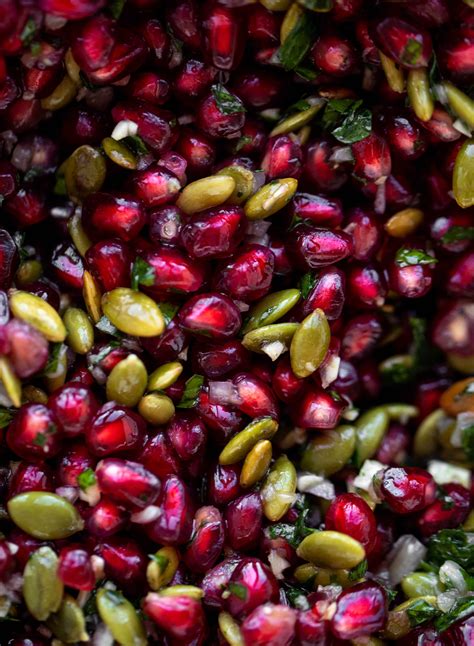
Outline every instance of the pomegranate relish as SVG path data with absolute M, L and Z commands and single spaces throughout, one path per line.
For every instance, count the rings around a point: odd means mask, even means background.
M 474 646 L 474 82 L 474 0 L 0 0 L 0 646 L 147 646 Z

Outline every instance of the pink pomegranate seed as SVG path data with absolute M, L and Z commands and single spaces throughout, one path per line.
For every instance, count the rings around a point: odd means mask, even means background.
M 11 319 L 4 328 L 7 347 L 6 353 L 9 357 L 16 375 L 21 378 L 27 378 L 42 370 L 46 365 L 48 358 L 48 344 L 45 338 L 34 328 L 27 323 L 17 319 Z
M 108 458 L 98 463 L 95 473 L 100 490 L 114 501 L 126 507 L 133 507 L 143 508 L 155 502 L 160 492 L 160 482 L 156 476 L 138 463 L 126 460 Z
M 367 553 L 371 552 L 375 545 L 377 528 L 374 513 L 365 501 L 359 496 L 350 493 L 337 496 L 333 501 L 326 512 L 325 521 L 326 529 L 338 531 L 346 534 L 358 540 L 364 547 Z
M 213 93 L 207 95 L 201 102 L 198 107 L 197 114 L 197 126 L 207 135 L 214 138 L 230 138 L 236 136 L 244 125 L 245 119 L 245 114 L 242 102 L 234 95 L 221 86 L 213 86 L 217 88 L 214 93 L 224 93 L 226 98 L 229 96 L 233 106 L 232 111 L 226 109 L 226 112 L 222 112 Z
M 328 74 L 338 77 L 343 77 L 352 74 L 356 71 L 358 63 L 357 53 L 353 45 L 346 39 L 333 35 L 323 35 L 318 38 L 313 46 L 311 53 L 313 61 L 316 67 Z
M 290 360 L 283 356 L 278 362 L 272 378 L 272 389 L 281 401 L 286 402 L 293 401 L 303 387 L 304 381 L 295 375 L 291 369 Z
M 53 474 L 49 467 L 45 465 L 34 464 L 30 464 L 26 462 L 21 462 L 13 474 L 9 483 L 9 497 L 13 497 L 23 492 L 30 491 L 54 491 L 54 481 Z
M 118 585 L 126 594 L 133 595 L 139 594 L 146 584 L 146 572 L 147 558 L 142 548 L 135 540 L 122 537 L 111 537 L 98 545 L 97 552 L 104 560 L 104 567 L 105 575 Z
M 364 582 L 343 591 L 338 600 L 336 612 L 330 623 L 330 628 L 334 635 L 340 639 L 351 639 L 373 633 L 383 628 L 387 617 L 387 601 L 384 589 L 375 583 L 369 582 Z
M 269 568 L 257 558 L 244 558 L 233 571 L 227 585 L 227 590 L 231 593 L 227 597 L 225 603 L 228 610 L 233 616 L 240 617 L 247 615 L 256 608 L 267 602 L 277 602 L 279 597 L 279 590 L 277 581 Z
M 205 267 L 198 261 L 191 261 L 187 256 L 177 249 L 161 246 L 144 254 L 144 259 L 154 270 L 154 282 L 150 289 L 158 293 L 177 292 L 187 293 L 196 291 L 200 289 L 204 281 Z
M 131 189 L 135 196 L 144 203 L 147 208 L 155 207 L 172 202 L 181 189 L 181 185 L 176 175 L 158 164 L 154 164 L 145 170 L 135 172 L 130 181 Z
M 176 453 L 181 460 L 188 461 L 196 457 L 204 452 L 207 436 L 207 429 L 198 417 L 192 413 L 178 413 L 173 418 L 167 427 L 166 433 Z
M 74 436 L 85 433 L 87 427 L 98 410 L 99 406 L 98 402 L 96 398 L 89 388 L 76 384 L 70 383 L 55 391 L 50 397 L 48 403 L 49 408 L 53 411 L 56 416 L 58 423 L 65 435 L 70 436 Z
M 298 141 L 288 135 L 281 135 L 270 138 L 267 142 L 264 156 L 262 162 L 262 167 L 268 180 L 272 180 L 280 178 L 293 177 L 297 178 L 301 175 L 302 157 L 301 147 Z
M 248 302 L 260 299 L 269 291 L 273 275 L 274 259 L 273 253 L 268 248 L 261 245 L 254 244 L 249 246 L 236 257 L 223 266 L 216 281 L 216 288 L 230 295 L 233 299 Z
M 83 216 L 84 224 L 90 228 L 92 233 L 100 237 L 117 236 L 125 241 L 129 241 L 137 236 L 145 223 L 146 217 L 142 203 L 125 194 L 118 194 L 96 193 L 87 197 L 83 206 Z
M 259 493 L 251 493 L 239 497 L 228 505 L 225 512 L 226 528 L 227 538 L 232 548 L 239 551 L 248 551 L 255 547 L 258 542 L 262 528 L 262 503 Z
M 277 418 L 279 413 L 279 409 L 277 401 L 270 387 L 265 382 L 249 373 L 240 373 L 233 377 L 232 382 L 237 389 L 238 396 L 240 400 L 238 407 L 241 412 L 252 417 L 267 416 Z
M 346 406 L 345 402 L 340 398 L 337 399 L 327 392 L 321 389 L 307 389 L 298 399 L 293 407 L 292 416 L 296 425 L 303 428 L 320 429 L 331 429 L 337 426 L 343 411 Z
M 292 211 L 293 215 L 299 218 L 310 220 L 318 225 L 334 228 L 341 224 L 343 217 L 342 205 L 339 199 L 335 198 L 331 199 L 320 195 L 314 195 L 306 193 L 296 193 L 292 201 Z
M 315 227 L 305 223 L 300 223 L 290 231 L 287 240 L 287 251 L 297 265 L 302 269 L 309 269 L 321 267 L 336 263 L 349 256 L 352 252 L 352 242 L 350 237 L 346 233 Z
M 87 551 L 78 546 L 71 546 L 61 549 L 59 558 L 58 575 L 64 584 L 75 589 L 90 591 L 95 587 L 96 579 L 92 567 L 90 556 Z
M 412 26 L 411 24 L 400 19 L 390 17 L 382 20 L 374 27 L 373 32 L 374 37 L 382 50 L 386 55 L 392 58 L 400 65 L 409 69 L 414 69 L 427 66 L 432 54 L 432 43 L 430 35 L 427 31 L 421 28 Z
M 116 288 L 128 286 L 130 279 L 130 271 L 131 259 L 129 249 L 123 241 L 118 239 L 107 239 L 97 243 L 88 249 L 85 256 L 88 269 L 99 282 L 104 291 L 110 291 Z
M 206 16 L 203 24 L 206 53 L 210 63 L 216 68 L 224 70 L 233 70 L 239 63 L 243 53 L 244 39 L 244 31 L 241 16 L 239 12 L 218 4 L 214 4 L 210 9 Z
M 417 519 L 417 525 L 423 537 L 428 537 L 442 529 L 456 527 L 464 522 L 469 512 L 470 506 L 470 493 L 466 488 L 458 484 L 452 483 L 443 486 L 439 499 L 435 501 L 424 510 Z
M 191 298 L 181 309 L 179 313 L 179 319 L 181 326 L 191 334 L 199 335 L 212 336 L 216 339 L 221 340 L 234 336 L 239 329 L 241 324 L 241 318 L 240 311 L 230 298 L 216 292 L 212 292 L 205 294 L 200 294 Z
M 61 447 L 60 430 L 54 413 L 42 404 L 29 403 L 22 406 L 7 430 L 6 440 L 9 447 L 15 454 L 26 460 L 40 460 L 53 457 L 58 453 Z
M 122 530 L 127 525 L 128 516 L 124 509 L 112 501 L 102 496 L 100 501 L 93 507 L 90 514 L 87 518 L 87 529 L 91 534 L 99 539 L 103 539 L 112 536 Z
M 195 258 L 214 258 L 225 257 L 234 252 L 244 236 L 244 218 L 242 209 L 238 207 L 225 207 L 208 211 L 192 217 L 183 227 L 181 231 L 181 241 L 188 253 Z
M 284 605 L 277 605 L 268 603 L 256 608 L 244 621 L 242 625 L 242 632 L 245 642 L 251 644 L 255 644 L 259 646 L 287 646 L 292 643 L 295 632 L 296 614 L 295 610 Z
M 169 475 L 163 481 L 162 486 L 162 490 L 157 502 L 157 506 L 161 508 L 161 515 L 155 520 L 149 524 L 145 525 L 145 529 L 149 537 L 154 541 L 167 545 L 175 545 L 187 543 L 191 535 L 193 518 L 193 504 L 190 493 L 187 487 L 181 479 L 174 475 Z
M 122 406 L 117 406 L 113 401 L 101 407 L 85 430 L 86 443 L 92 454 L 102 457 L 113 453 L 127 451 L 138 448 L 143 442 L 145 431 L 145 424 L 142 418 L 132 411 Z
M 184 554 L 184 558 L 187 565 L 193 572 L 207 572 L 215 563 L 218 559 L 223 547 L 224 541 L 224 527 L 221 514 L 216 507 L 208 506 L 203 506 L 196 513 L 194 521 L 194 529 L 192 538 Z
M 202 606 L 199 600 L 194 599 L 188 596 L 178 596 L 168 597 L 153 593 L 149 593 L 145 598 L 142 605 L 144 613 L 148 616 L 167 634 L 178 643 L 202 643 L 203 634 L 205 629 L 205 618 Z
M 313 142 L 307 147 L 305 162 L 303 168 L 303 175 L 308 181 L 313 182 L 319 190 L 333 193 L 342 187 L 346 182 L 348 178 L 348 162 L 338 162 L 334 157 L 335 149 L 332 143 L 327 139 L 323 138 Z
M 436 496 L 436 485 L 432 477 L 427 471 L 414 467 L 395 467 L 386 469 L 381 478 L 379 488 L 384 499 L 392 511 L 400 514 L 404 514 L 422 510 L 433 502 Z

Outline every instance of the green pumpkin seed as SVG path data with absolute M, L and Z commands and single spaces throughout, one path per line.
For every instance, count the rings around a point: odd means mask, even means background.
M 257 483 L 266 473 L 270 465 L 272 457 L 272 443 L 268 440 L 261 440 L 253 447 L 247 455 L 243 464 L 240 479 L 240 483 L 242 487 L 250 487 Z
M 89 637 L 86 630 L 84 613 L 74 598 L 66 594 L 57 613 L 50 615 L 46 622 L 47 626 L 59 640 L 68 644 L 72 643 L 89 641 Z
M 152 590 L 156 591 L 170 583 L 174 576 L 179 566 L 180 560 L 176 548 L 167 546 L 160 549 L 152 556 L 147 568 L 147 580 Z
M 368 411 L 359 417 L 356 423 L 356 450 L 357 464 L 360 466 L 366 460 L 374 456 L 389 426 L 390 418 L 386 410 L 382 407 L 377 407 Z
M 148 642 L 143 624 L 132 604 L 119 592 L 102 588 L 98 592 L 96 596 L 96 602 L 98 613 L 116 641 L 122 646 L 147 646 Z
M 271 136 L 286 134 L 299 129 L 307 125 L 316 115 L 327 102 L 323 99 L 306 100 L 309 107 L 296 113 L 291 115 L 279 123 L 271 132 Z
M 294 1 L 289 7 L 283 19 L 280 29 L 280 43 L 283 44 L 291 32 L 295 27 L 300 19 L 304 14 L 304 10 Z M 271 135 L 275 134 L 272 131 Z
M 88 312 L 94 324 L 98 323 L 102 316 L 101 303 L 101 292 L 97 282 L 89 271 L 85 270 L 83 276 L 83 297 Z
M 109 159 L 116 164 L 126 169 L 133 170 L 137 168 L 137 159 L 130 149 L 119 141 L 109 137 L 102 140 L 102 148 Z
M 411 419 L 418 417 L 419 413 L 419 409 L 416 407 L 411 405 L 400 403 L 392 403 L 388 404 L 384 404 L 382 407 L 388 415 L 390 420 L 399 422 L 405 424 Z
M 0 383 L 2 384 L 6 394 L 10 400 L 12 405 L 17 408 L 21 407 L 22 387 L 21 382 L 15 373 L 8 358 L 6 357 L 0 357 Z
M 385 229 L 390 236 L 397 238 L 404 238 L 410 235 L 422 224 L 424 217 L 423 211 L 419 209 L 410 207 L 397 212 L 388 219 L 384 226 Z
M 405 80 L 403 70 L 391 59 L 383 54 L 383 52 L 379 50 L 379 54 L 381 65 L 386 77 L 388 84 L 393 91 L 399 93 L 403 93 L 405 90 Z
M 413 448 L 415 455 L 419 457 L 428 457 L 436 454 L 439 442 L 438 441 L 440 423 L 447 418 L 442 409 L 436 409 L 427 416 L 420 424 L 415 433 Z
M 296 305 L 300 298 L 301 294 L 300 290 L 296 289 L 287 289 L 267 295 L 249 310 L 248 317 L 242 329 L 243 335 L 265 325 L 269 325 L 274 323 L 286 314 Z
M 255 176 L 253 172 L 241 166 L 229 166 L 218 171 L 217 175 L 225 175 L 233 178 L 235 182 L 235 187 L 233 192 L 227 200 L 228 204 L 239 205 L 245 202 L 255 191 Z
M 16 273 L 15 277 L 15 281 L 18 287 L 23 287 L 35 281 L 40 278 L 43 272 L 43 268 L 41 262 L 35 259 L 25 260 L 27 261 L 22 262 Z
M 181 192 L 176 203 L 177 206 L 188 215 L 212 208 L 221 204 L 228 200 L 234 192 L 236 184 L 233 178 L 227 175 L 216 175 L 197 180 L 185 186 Z
M 70 48 L 66 51 L 65 60 L 65 64 L 66 70 L 68 75 L 74 83 L 79 87 L 82 83 L 80 75 L 81 70 L 79 66 L 73 57 L 72 53 Z
M 357 540 L 345 534 L 335 531 L 316 531 L 304 538 L 298 547 L 297 552 L 299 557 L 318 566 L 336 569 L 353 569 L 365 559 L 365 551 L 363 547 Z
M 175 413 L 175 408 L 172 399 L 166 395 L 159 393 L 151 393 L 141 398 L 138 404 L 138 411 L 142 417 L 144 417 L 149 424 L 153 424 L 153 426 L 160 426 L 168 423 Z
M 246 646 L 238 622 L 228 613 L 223 611 L 218 614 L 218 623 L 221 634 L 230 646 Z
M 144 337 L 158 336 L 164 331 L 165 325 L 163 316 L 156 302 L 147 296 L 141 293 L 128 288 L 117 288 L 103 295 L 102 300 L 102 308 L 104 313 L 114 326 L 123 333 L 133 336 Z
M 457 88 L 451 83 L 446 81 L 442 85 L 448 99 L 449 104 L 451 108 L 456 114 L 470 129 L 474 128 L 474 101 L 466 94 Z
M 266 354 L 274 361 L 284 352 L 288 350 L 292 338 L 299 327 L 299 323 L 275 323 L 277 324 L 263 326 L 247 333 L 243 338 L 242 343 L 244 347 L 251 351 Z
M 414 572 L 404 577 L 401 582 L 401 587 L 406 597 L 413 598 L 433 594 L 437 595 L 443 592 L 445 588 L 441 583 L 437 575 L 432 572 Z
M 268 520 L 275 522 L 281 519 L 293 504 L 295 499 L 297 480 L 296 469 L 292 463 L 284 454 L 277 459 L 266 478 L 261 490 L 261 494 L 264 514 Z
M 106 174 L 106 163 L 104 158 L 98 150 L 88 145 L 84 145 L 76 149 L 66 161 L 64 165 L 64 176 L 67 192 L 70 198 L 81 201 L 88 195 L 100 190 L 105 180 Z
M 202 599 L 204 595 L 204 591 L 200 588 L 196 586 L 180 584 L 160 589 L 159 595 L 172 597 L 183 596 L 190 597 L 196 599 Z
M 285 207 L 297 190 L 298 183 L 296 179 L 292 178 L 285 178 L 272 181 L 261 188 L 246 202 L 244 209 L 246 217 L 251 220 L 264 219 L 274 214 Z
M 135 354 L 131 354 L 114 366 L 107 379 L 106 384 L 106 393 L 108 401 L 114 401 L 123 406 L 133 407 L 137 405 L 141 399 L 145 391 L 148 381 L 148 377 L 146 369 L 142 361 Z
M 173 385 L 182 373 L 183 371 L 183 365 L 178 362 L 170 362 L 165 364 L 164 364 L 151 373 L 148 380 L 148 391 L 164 390 Z
M 85 311 L 81 309 L 71 307 L 66 310 L 64 314 L 63 319 L 67 332 L 66 342 L 72 350 L 78 354 L 83 355 L 90 351 L 94 343 L 94 328 Z
M 464 142 L 457 155 L 455 162 L 453 174 L 453 191 L 454 197 L 459 206 L 463 208 L 467 208 L 474 205 L 474 139 L 469 139 Z
M 295 578 L 299 583 L 304 584 L 311 583 L 318 571 L 320 569 L 310 563 L 305 563 L 300 565 L 294 570 L 293 574 Z
M 354 584 L 349 577 L 349 570 L 345 569 L 339 569 L 316 567 L 314 575 L 313 586 L 316 590 L 318 586 L 324 586 L 337 584 L 344 588 Z
M 51 111 L 56 111 L 66 106 L 75 98 L 79 86 L 73 81 L 69 75 L 65 75 L 63 79 L 48 97 L 41 99 L 41 106 L 44 110 Z
M 7 504 L 8 511 L 11 519 L 18 527 L 31 536 L 43 540 L 56 540 L 66 538 L 83 529 L 84 523 L 75 507 L 65 499 L 53 493 L 40 491 L 28 491 L 20 494 L 10 499 Z
M 22 401 L 28 403 L 35 403 L 48 404 L 48 396 L 45 391 L 35 386 L 31 385 L 28 385 L 23 388 L 22 393 Z
M 267 9 L 271 11 L 286 11 L 291 4 L 292 0 L 260 0 L 260 4 L 261 4 Z
M 300 378 L 304 378 L 312 374 L 322 363 L 329 347 L 331 336 L 330 328 L 323 310 L 317 308 L 303 320 L 294 335 L 291 343 L 290 352 L 291 367 L 294 373 Z
M 82 219 L 79 212 L 76 212 L 69 218 L 67 223 L 68 231 L 77 250 L 82 257 L 86 257 L 84 256 L 93 243 L 89 238 L 82 225 Z
M 62 582 L 57 575 L 58 562 L 58 558 L 55 552 L 49 546 L 43 546 L 32 553 L 26 564 L 23 575 L 23 594 L 26 605 L 32 616 L 39 621 L 43 621 L 47 619 L 51 613 L 57 612 L 61 605 L 64 587 Z
M 355 450 L 356 444 L 356 432 L 354 426 L 339 426 L 338 428 L 328 431 L 322 431 L 316 435 L 310 440 L 305 449 L 301 461 L 301 468 L 312 473 L 327 477 L 333 475 L 345 467 L 351 458 Z
M 11 295 L 9 300 L 11 310 L 14 316 L 27 322 L 43 334 L 48 341 L 57 342 L 62 342 L 66 337 L 66 329 L 57 311 L 48 303 L 38 296 L 22 291 L 16 291 Z
M 407 89 L 410 104 L 416 115 L 422 121 L 429 121 L 432 117 L 434 109 L 434 103 L 431 92 L 429 79 L 426 69 L 413 69 L 408 72 Z
M 249 452 L 260 440 L 269 439 L 275 434 L 278 429 L 278 424 L 272 417 L 262 417 L 251 422 L 248 426 L 233 437 L 224 448 L 219 457 L 220 464 L 225 465 L 234 464 L 244 459 Z

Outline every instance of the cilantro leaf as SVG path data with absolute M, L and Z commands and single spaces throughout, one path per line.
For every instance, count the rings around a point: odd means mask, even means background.
M 159 302 L 158 305 L 161 312 L 165 321 L 167 327 L 176 314 L 179 309 L 179 305 L 173 303 L 165 302 Z
M 243 584 L 233 582 L 229 582 L 228 586 L 228 590 L 233 594 L 240 599 L 245 601 L 248 596 L 248 591 L 247 587 Z
M 283 586 L 286 598 L 291 606 L 298 609 L 303 611 L 308 610 L 310 606 L 308 600 L 307 601 L 308 590 L 303 588 L 284 583 Z
M 474 575 L 474 533 L 469 533 L 461 529 L 444 529 L 439 531 L 429 539 L 426 560 L 430 564 L 440 567 L 446 560 L 452 560 L 465 569 L 470 575 Z
M 363 560 L 360 564 L 351 570 L 349 571 L 348 576 L 349 580 L 352 581 L 357 581 L 362 578 L 363 578 L 367 570 L 368 566 L 367 560 Z
M 150 286 L 154 284 L 155 276 L 155 268 L 138 256 L 132 266 L 131 275 L 131 288 L 137 291 L 140 285 Z
M 218 108 L 221 113 L 227 115 L 244 112 L 246 111 L 242 101 L 235 95 L 231 93 L 221 84 L 217 84 L 212 86 L 211 90 Z
M 402 247 L 396 252 L 395 262 L 401 267 L 438 263 L 436 258 L 426 253 L 422 249 L 418 249 Z
M 107 8 L 109 12 L 116 20 L 120 18 L 122 12 L 126 2 L 126 0 L 109 0 Z
M 468 240 L 474 240 L 474 226 L 452 226 L 442 237 L 442 242 L 447 243 Z
M 455 622 L 459 620 L 470 616 L 474 614 L 474 597 L 470 596 L 466 596 L 459 599 L 451 610 L 439 617 L 435 622 L 435 628 L 441 632 L 445 630 Z
M 298 3 L 304 7 L 310 10 L 318 12 L 329 12 L 333 7 L 333 0 L 298 0 Z
M 302 276 L 300 283 L 300 287 L 302 298 L 307 298 L 307 297 L 313 288 L 317 281 L 316 276 L 311 273 L 307 273 Z
M 474 460 L 474 425 L 469 426 L 462 429 L 462 446 L 466 455 L 469 460 Z
M 131 135 L 126 137 L 121 141 L 137 155 L 144 155 L 149 153 L 148 149 L 145 143 L 141 137 L 137 135 Z
M 294 524 L 278 523 L 269 526 L 270 538 L 276 538 L 281 537 L 287 540 L 292 547 L 297 548 L 303 539 L 314 531 L 313 529 L 306 526 L 305 521 L 309 511 L 307 504 L 306 498 L 301 501 L 297 501 L 295 507 L 298 509 L 299 513 L 298 517 Z
M 182 397 L 180 401 L 177 405 L 177 408 L 191 408 L 195 406 L 201 390 L 204 381 L 204 377 L 200 375 L 194 375 L 188 379 L 185 384 L 185 389 Z
M 38 30 L 38 26 L 35 21 L 31 16 L 27 21 L 20 35 L 20 39 L 23 45 L 23 46 L 27 46 L 31 44 Z
M 351 144 L 366 138 L 371 133 L 372 127 L 372 115 L 369 109 L 364 107 L 362 100 L 344 99 L 330 99 L 327 104 L 322 117 L 322 125 L 324 129 L 330 131 L 335 138 L 342 143 Z
M 414 627 L 426 622 L 439 615 L 439 610 L 433 605 L 422 599 L 417 599 L 407 609 L 407 613 L 411 626 Z
M 50 375 L 55 374 L 58 370 L 60 361 L 67 349 L 66 345 L 61 343 L 55 343 L 51 346 L 47 363 L 43 371 L 43 375 Z
M 13 417 L 13 411 L 9 409 L 4 407 L 0 407 L 0 428 L 4 428 L 8 426 Z
M 313 81 L 318 75 L 317 71 L 305 65 L 297 65 L 294 69 L 295 73 L 302 78 L 308 81 Z
M 422 44 L 415 39 L 409 38 L 401 56 L 401 60 L 406 64 L 411 65 L 415 65 L 419 60 L 421 56 L 422 52 Z
M 83 471 L 77 476 L 77 482 L 79 487 L 84 491 L 90 487 L 96 484 L 97 481 L 94 470 L 92 468 L 88 468 Z
M 316 32 L 316 25 L 314 20 L 308 13 L 304 13 L 298 20 L 295 26 L 288 35 L 284 42 L 281 46 L 278 51 L 279 58 L 283 66 L 287 70 L 294 70 L 302 62 L 313 43 Z

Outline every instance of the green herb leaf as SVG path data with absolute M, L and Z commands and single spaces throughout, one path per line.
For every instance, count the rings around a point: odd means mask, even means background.
M 367 560 L 364 560 L 357 566 L 348 572 L 348 577 L 350 581 L 357 581 L 362 578 L 363 578 L 368 569 L 368 565 Z
M 77 476 L 77 482 L 79 487 L 84 491 L 90 487 L 96 484 L 97 481 L 94 470 L 92 468 L 88 468 L 83 471 Z
M 149 554 L 149 557 L 158 564 L 160 574 L 163 574 L 165 571 L 170 562 L 168 558 L 162 554 Z
M 166 326 L 169 324 L 179 310 L 179 305 L 173 303 L 165 302 L 159 302 L 158 305 L 161 312 L 165 321 Z
M 247 587 L 243 584 L 233 582 L 229 582 L 228 586 L 228 590 L 233 594 L 240 599 L 245 601 L 248 596 L 248 591 Z
M 235 148 L 235 152 L 238 152 L 247 145 L 252 143 L 253 140 L 251 136 L 245 135 L 241 137 L 240 137 L 237 142 Z
M 311 273 L 307 273 L 302 276 L 300 283 L 300 287 L 302 298 L 307 298 L 307 297 L 313 288 L 317 281 L 316 276 Z
M 30 46 L 30 51 L 33 56 L 37 56 L 41 53 L 42 49 L 41 44 L 38 42 L 32 42 Z
M 292 70 L 299 76 L 304 79 L 308 81 L 312 81 L 316 79 L 318 75 L 317 71 L 305 65 L 299 65 Z
M 391 361 L 389 366 L 383 368 L 381 372 L 384 381 L 388 384 L 405 384 L 411 382 L 415 376 L 415 371 L 412 363 L 409 364 L 402 360 L 397 361 Z
M 202 387 L 204 381 L 204 377 L 200 375 L 194 375 L 188 379 L 185 384 L 185 389 L 182 397 L 180 401 L 177 405 L 177 408 L 191 408 L 195 406 Z
M 144 155 L 149 153 L 148 149 L 145 143 L 141 137 L 137 135 L 130 135 L 121 140 L 131 151 L 137 155 Z
M 447 243 L 468 240 L 474 240 L 474 226 L 452 226 L 441 238 L 442 242 Z
M 120 346 L 120 342 L 117 340 L 112 340 L 96 354 L 90 354 L 88 357 L 88 362 L 92 368 L 98 365 L 115 349 Z
M 401 56 L 401 60 L 405 63 L 409 65 L 415 65 L 419 60 L 421 56 L 422 52 L 422 44 L 418 41 L 412 38 L 409 38 Z
M 410 621 L 411 626 L 414 627 L 431 620 L 439 614 L 439 610 L 433 605 L 422 599 L 418 599 L 413 602 L 407 610 L 407 614 Z
M 468 533 L 461 529 L 443 529 L 438 532 L 429 539 L 426 560 L 428 563 L 439 567 L 447 560 L 452 560 L 465 569 L 470 575 L 474 575 L 474 533 Z
M 50 346 L 50 350 L 48 360 L 42 374 L 46 376 L 56 373 L 58 369 L 60 360 L 63 354 L 67 349 L 65 345 L 61 343 L 54 343 Z
M 286 116 L 297 113 L 302 112 L 311 108 L 311 104 L 305 99 L 300 99 L 288 107 L 285 113 L 285 117 Z
M 365 138 L 371 133 L 372 127 L 372 115 L 369 109 L 364 107 L 362 100 L 342 99 L 333 99 L 328 101 L 322 117 L 322 127 L 330 132 L 339 142 L 347 144 L 352 144 Z
M 436 258 L 426 253 L 421 249 L 408 248 L 402 247 L 396 252 L 395 263 L 402 267 L 437 263 L 438 261 Z
M 148 263 L 144 259 L 137 257 L 132 267 L 131 274 L 131 288 L 137 291 L 140 285 L 150 286 L 154 284 L 155 276 L 155 269 Z
M 308 592 L 309 591 L 303 588 L 284 583 L 283 586 L 286 598 L 291 606 L 300 610 L 304 611 L 309 609 L 310 605 L 307 599 Z
M 33 18 L 30 17 L 27 21 L 20 35 L 20 39 L 23 45 L 23 46 L 27 46 L 31 44 L 38 31 L 38 26 Z
M 126 2 L 126 0 L 109 0 L 107 8 L 109 12 L 116 20 L 120 18 L 122 12 Z
M 316 33 L 316 25 L 314 20 L 310 14 L 304 13 L 298 20 L 295 26 L 289 34 L 284 42 L 278 50 L 278 55 L 283 67 L 287 70 L 294 70 L 303 60 L 308 52 L 314 41 L 314 37 Z
M 278 523 L 269 526 L 269 533 L 271 538 L 276 538 L 280 537 L 286 539 L 292 547 L 297 548 L 305 536 L 311 534 L 314 530 L 305 526 L 305 521 L 309 511 L 306 498 L 301 499 L 295 505 L 299 512 L 298 517 L 294 524 Z
M 445 630 L 454 623 L 459 620 L 470 616 L 474 614 L 474 597 L 470 596 L 471 597 L 464 597 L 458 600 L 453 608 L 448 612 L 439 617 L 434 624 L 436 629 L 441 632 Z
M 13 417 L 13 411 L 9 409 L 4 407 L 0 407 L 0 428 L 4 428 L 8 426 Z
M 462 429 L 462 446 L 466 455 L 469 460 L 474 460 L 474 424 Z
M 241 100 L 235 95 L 231 93 L 221 84 L 217 84 L 212 86 L 211 90 L 219 110 L 223 115 L 231 115 L 237 113 L 246 112 L 245 108 Z
M 122 334 L 119 331 L 104 314 L 95 325 L 97 329 L 105 334 L 113 336 L 117 338 L 122 338 Z
M 330 11 L 333 7 L 333 0 L 298 0 L 299 4 L 308 9 L 313 11 L 320 12 L 326 12 Z

